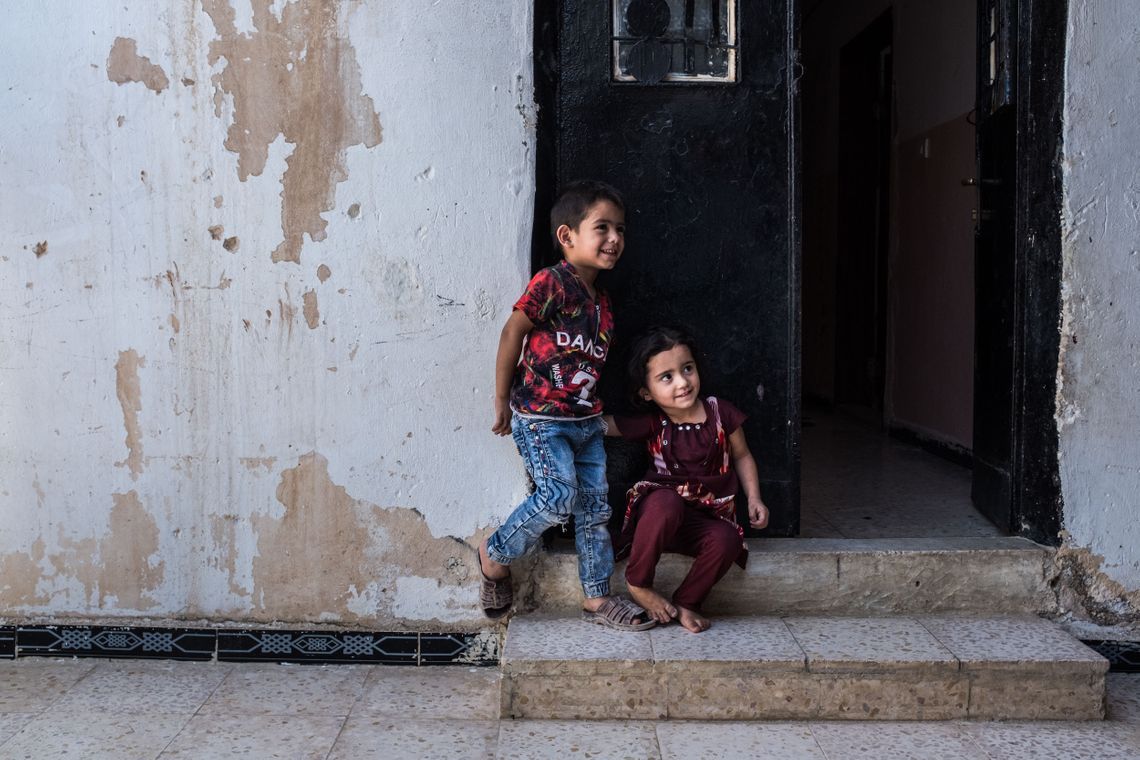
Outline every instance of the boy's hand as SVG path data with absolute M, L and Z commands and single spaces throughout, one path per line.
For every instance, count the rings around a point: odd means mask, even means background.
M 748 512 L 751 527 L 758 529 L 766 527 L 769 520 L 769 510 L 761 500 L 757 499 L 755 500 L 750 500 L 748 506 Z
M 504 436 L 511 433 L 511 420 L 512 412 L 507 399 L 496 398 L 494 402 L 494 417 L 492 429 L 493 433 L 500 436 Z

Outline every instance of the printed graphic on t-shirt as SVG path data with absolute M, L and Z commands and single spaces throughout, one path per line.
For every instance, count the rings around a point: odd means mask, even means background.
M 544 269 L 535 275 L 514 307 L 524 313 L 534 324 L 528 336 L 512 389 L 511 406 L 521 414 L 554 417 L 584 417 L 601 413 L 601 403 L 594 390 L 607 354 L 612 330 L 612 315 L 607 295 L 599 292 L 596 300 L 592 299 L 571 265 L 564 261 L 558 265 Z

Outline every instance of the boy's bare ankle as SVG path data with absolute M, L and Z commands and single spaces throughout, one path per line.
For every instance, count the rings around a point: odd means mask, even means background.
M 487 553 L 487 540 L 483 540 L 478 549 L 478 556 L 480 564 L 481 573 L 487 578 L 491 580 L 500 580 L 510 576 L 510 570 L 508 565 L 504 565 L 491 559 Z

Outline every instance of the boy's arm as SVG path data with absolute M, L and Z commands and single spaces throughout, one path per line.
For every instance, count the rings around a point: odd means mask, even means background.
M 517 366 L 525 337 L 533 327 L 533 322 L 521 311 L 513 310 L 501 332 L 495 366 L 495 385 L 493 433 L 500 436 L 511 433 L 511 410 L 509 404 L 509 396 L 515 370 Z
M 729 437 L 733 462 L 740 481 L 747 498 L 749 519 L 751 527 L 759 529 L 766 526 L 769 519 L 769 512 L 760 495 L 759 478 L 757 465 L 748 447 L 742 428 L 738 428 Z

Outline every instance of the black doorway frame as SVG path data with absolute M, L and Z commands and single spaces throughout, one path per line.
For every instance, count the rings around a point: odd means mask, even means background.
M 1062 510 L 1055 411 L 1056 376 L 1060 350 L 1061 285 L 1061 217 L 1063 190 L 1060 160 L 1063 136 L 1064 71 L 1068 0 L 1014 0 L 1017 7 L 1017 144 L 1016 259 L 1017 319 L 1014 364 L 1015 419 L 1011 521 L 1014 533 L 1048 545 L 1059 545 Z M 787 380 L 795 411 L 788 420 L 795 477 L 796 518 L 790 528 L 798 533 L 798 483 L 800 454 L 802 325 L 801 321 L 802 253 L 801 238 L 802 174 L 799 75 L 801 13 L 811 0 L 789 0 L 786 30 L 792 70 L 785 80 L 790 91 L 787 156 L 789 171 L 788 241 L 794 255 L 790 281 L 793 360 L 789 363 Z M 534 80 L 538 114 L 535 153 L 536 181 L 531 263 L 536 269 L 551 250 L 546 215 L 553 198 L 557 143 L 556 85 L 557 61 L 546 57 L 558 49 L 558 0 L 536 0 L 534 20 Z
M 1061 163 L 1063 143 L 1064 69 L 1069 0 L 1017 0 L 1017 183 L 1015 245 L 1017 304 L 1014 367 L 1014 442 L 1011 499 L 1011 521 L 1014 533 L 1046 545 L 1059 546 L 1062 521 L 1062 502 L 1058 454 L 1058 432 L 1055 418 L 1061 318 L 1063 181 Z

